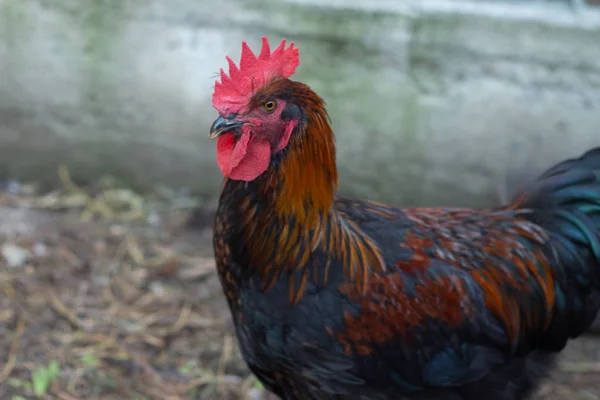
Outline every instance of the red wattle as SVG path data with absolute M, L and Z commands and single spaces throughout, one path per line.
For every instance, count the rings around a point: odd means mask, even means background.
M 226 177 L 236 180 L 252 181 L 262 174 L 269 167 L 271 153 L 270 144 L 265 140 L 261 140 L 251 133 L 250 129 L 242 129 L 241 137 L 237 141 L 234 135 L 230 133 L 223 134 L 217 138 L 216 151 L 217 149 L 217 162 L 220 169 Z

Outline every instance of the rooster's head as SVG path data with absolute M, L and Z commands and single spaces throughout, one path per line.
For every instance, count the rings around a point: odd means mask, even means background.
M 285 39 L 272 53 L 266 37 L 262 37 L 262 50 L 257 57 L 244 41 L 242 45 L 241 59 L 238 67 L 228 56 L 229 76 L 221 68 L 219 81 L 215 82 L 212 104 L 219 114 L 210 130 L 210 138 L 217 138 L 217 161 L 220 169 L 225 176 L 235 180 L 252 181 L 269 169 L 288 147 L 295 136 L 299 136 L 304 130 L 300 129 L 309 120 L 311 109 L 322 108 L 322 100 L 305 85 L 288 79 L 295 71 L 299 63 L 299 52 L 292 42 L 287 48 Z

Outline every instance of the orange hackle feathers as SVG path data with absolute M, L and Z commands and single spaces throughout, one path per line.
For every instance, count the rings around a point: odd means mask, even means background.
M 290 140 L 288 151 L 280 166 L 275 173 L 278 174 L 281 188 L 276 199 L 276 209 L 283 216 L 293 216 L 304 224 L 309 225 L 316 222 L 319 214 L 326 214 L 332 206 L 338 183 L 338 174 L 336 165 L 335 138 L 330 125 L 330 121 L 323 101 L 311 92 L 303 85 L 291 85 L 294 90 L 294 96 L 301 105 L 309 122 L 305 126 L 303 131 Z
M 252 265 L 261 266 L 258 273 L 263 279 L 263 290 L 268 291 L 282 274 L 289 274 L 290 302 L 294 303 L 300 300 L 307 281 L 307 275 L 312 268 L 324 268 L 323 279 L 327 277 L 327 265 L 311 266 L 307 264 L 312 253 L 319 248 L 332 253 L 332 258 L 343 260 L 349 280 L 356 283 L 361 289 L 367 287 L 370 271 L 384 271 L 384 262 L 375 243 L 341 213 L 335 210 L 334 203 L 338 182 L 338 174 L 336 166 L 335 139 L 323 100 L 303 84 L 284 79 L 275 78 L 256 91 L 254 98 L 276 97 L 282 93 L 290 93 L 295 103 L 303 110 L 306 120 L 291 138 L 278 167 L 269 169 L 262 177 L 256 200 L 270 204 L 267 209 L 259 207 L 257 203 L 247 199 L 241 202 L 240 208 L 245 224 L 245 239 L 256 251 L 252 251 Z

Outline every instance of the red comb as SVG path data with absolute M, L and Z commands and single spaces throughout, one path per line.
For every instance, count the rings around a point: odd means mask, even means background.
M 221 82 L 216 80 L 212 100 L 212 106 L 224 116 L 238 112 L 247 105 L 255 89 L 262 87 L 266 82 L 276 76 L 287 78 L 292 75 L 299 64 L 299 52 L 292 41 L 287 49 L 285 48 L 286 40 L 282 40 L 281 44 L 271 53 L 267 37 L 262 36 L 262 48 L 258 57 L 254 54 L 245 41 L 242 42 L 242 49 L 239 69 L 230 57 L 226 57 L 229 64 L 229 77 L 222 68 L 220 72 Z

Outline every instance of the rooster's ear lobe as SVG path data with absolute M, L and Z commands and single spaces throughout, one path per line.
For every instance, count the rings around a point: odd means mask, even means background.
M 289 102 L 281 113 L 281 119 L 286 120 L 297 120 L 301 119 L 303 114 L 301 109 L 298 105 Z

